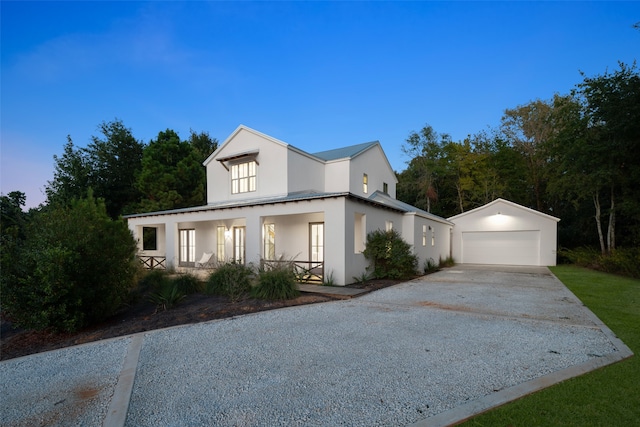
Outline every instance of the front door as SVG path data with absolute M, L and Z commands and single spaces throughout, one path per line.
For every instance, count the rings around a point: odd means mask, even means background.
M 234 262 L 241 264 L 245 264 L 245 227 L 234 227 L 233 230 Z

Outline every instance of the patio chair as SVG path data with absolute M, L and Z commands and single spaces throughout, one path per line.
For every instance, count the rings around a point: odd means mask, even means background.
M 195 263 L 195 267 L 198 268 L 213 268 L 215 265 L 215 260 L 214 253 L 212 252 L 204 252 L 200 260 L 196 262 Z

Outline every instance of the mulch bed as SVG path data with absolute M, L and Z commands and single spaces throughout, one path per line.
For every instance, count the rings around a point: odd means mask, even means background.
M 156 306 L 145 300 L 127 308 L 103 323 L 89 327 L 74 333 L 55 333 L 51 331 L 32 331 L 12 328 L 11 322 L 3 317 L 1 321 L 0 342 L 0 359 L 5 360 L 32 354 L 105 339 L 174 326 L 196 323 L 291 306 L 319 303 L 338 299 L 324 295 L 303 293 L 298 298 L 281 301 L 269 301 L 253 299 L 247 299 L 237 302 L 231 302 L 225 297 L 203 294 L 194 294 L 188 296 L 176 306 L 168 310 L 159 311 Z M 350 287 L 362 288 L 372 291 L 396 284 L 401 282 L 396 280 L 373 280 L 363 283 L 350 285 Z

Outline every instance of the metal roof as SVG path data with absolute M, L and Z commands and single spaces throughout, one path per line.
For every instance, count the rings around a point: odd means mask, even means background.
M 315 153 L 312 153 L 312 155 L 321 159 L 325 161 L 329 161 L 346 158 L 352 158 L 371 147 L 380 143 L 377 141 L 373 141 L 336 149 L 329 150 Z

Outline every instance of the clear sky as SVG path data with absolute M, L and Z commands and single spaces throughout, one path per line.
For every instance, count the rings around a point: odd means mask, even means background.
M 241 123 L 312 153 L 379 139 L 395 171 L 405 170 L 407 159 L 399 149 L 409 134 L 427 124 L 457 140 L 499 124 L 505 109 L 570 91 L 581 79 L 580 70 L 591 76 L 616 69 L 619 60 L 631 64 L 640 54 L 640 32 L 632 26 L 640 20 L 640 2 L 182 2 L 4 1 L 0 2 L 1 28 L 1 152 L 0 192 L 23 191 L 29 208 L 44 201 L 43 187 L 53 176 L 53 155 L 60 155 L 69 134 L 77 147 L 85 147 L 101 122 L 119 119 L 145 144 L 168 127 L 187 139 L 190 130 L 205 131 L 222 142 Z

